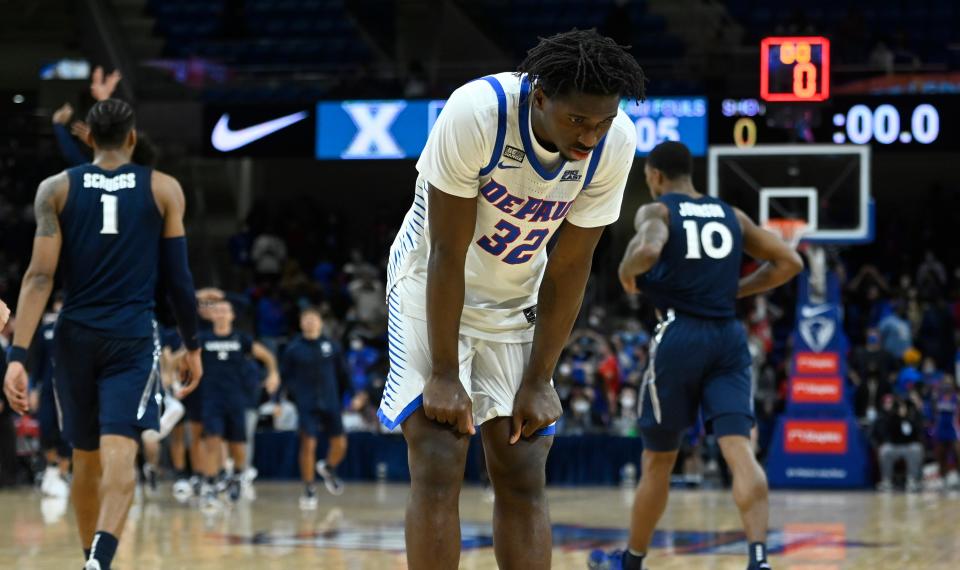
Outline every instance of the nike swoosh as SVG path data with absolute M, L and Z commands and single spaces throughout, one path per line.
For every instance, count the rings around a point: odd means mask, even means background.
M 211 137 L 212 146 L 222 152 L 228 152 L 240 148 L 300 121 L 308 117 L 307 110 L 296 113 L 237 130 L 231 130 L 228 124 L 230 117 L 228 113 L 224 113 L 220 118 L 214 128 Z
M 521 166 L 515 166 L 507 165 L 502 161 L 498 164 L 498 168 L 503 169 L 514 169 L 521 168 Z
M 801 308 L 801 315 L 805 318 L 812 318 L 827 312 L 833 308 L 829 305 L 820 305 L 815 307 L 809 306 L 805 306 Z

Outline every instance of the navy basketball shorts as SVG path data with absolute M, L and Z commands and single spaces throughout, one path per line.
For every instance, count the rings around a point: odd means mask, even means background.
M 100 435 L 117 435 L 139 440 L 141 432 L 148 429 L 159 430 L 159 404 L 156 396 L 160 385 L 159 362 L 159 341 L 155 338 L 111 338 L 102 336 L 99 332 L 65 319 L 59 320 L 55 337 L 55 382 L 56 394 L 62 416 L 62 434 L 64 439 L 76 449 L 90 452 L 100 448 Z
M 40 390 L 40 399 L 38 413 L 41 446 L 43 450 L 55 449 L 59 457 L 68 458 L 71 454 L 70 446 L 65 442 L 62 436 L 60 426 L 60 414 L 56 400 L 54 382 L 52 378 L 44 383 Z
M 203 394 L 205 384 L 201 381 L 194 391 L 187 395 L 181 402 L 185 408 L 185 421 L 197 423 L 202 423 L 203 419 Z
M 315 409 L 298 409 L 298 417 L 299 431 L 309 437 L 316 437 L 322 432 L 328 437 L 336 437 L 344 434 L 341 412 Z
M 688 429 L 701 417 L 707 432 L 719 437 L 734 435 L 748 436 L 755 422 L 750 371 L 751 361 L 744 328 L 737 319 L 705 319 L 673 313 L 661 324 L 651 344 L 651 361 L 641 386 L 640 430 L 645 449 L 663 452 L 678 450 Z
M 243 443 L 247 442 L 246 429 L 246 411 L 244 403 L 230 402 L 211 396 L 209 390 L 203 403 L 203 432 L 205 437 L 219 437 L 231 443 Z

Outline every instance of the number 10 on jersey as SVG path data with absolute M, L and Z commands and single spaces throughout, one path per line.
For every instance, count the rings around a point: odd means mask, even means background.
M 722 223 L 715 221 L 707 222 L 701 229 L 696 220 L 684 220 L 683 225 L 686 236 L 687 248 L 686 259 L 702 259 L 704 252 L 710 259 L 723 259 L 731 253 L 733 246 L 733 237 L 729 229 Z M 719 237 L 719 244 L 715 239 Z

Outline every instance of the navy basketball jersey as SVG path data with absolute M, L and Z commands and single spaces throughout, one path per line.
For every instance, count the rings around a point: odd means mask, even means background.
M 69 178 L 69 193 L 60 218 L 63 241 L 60 263 L 65 294 L 62 318 L 95 330 L 107 337 L 138 338 L 153 336 L 154 300 L 157 280 L 159 247 L 163 229 L 163 221 L 151 189 L 152 169 L 128 163 L 110 172 L 91 163 L 67 170 Z
M 248 376 L 247 358 L 251 355 L 253 340 L 249 335 L 235 331 L 228 335 L 220 336 L 211 331 L 201 332 L 199 338 L 202 350 L 202 360 L 204 372 L 203 382 L 206 386 L 204 394 L 208 397 L 231 401 L 245 400 L 245 389 Z
M 742 259 L 742 231 L 734 210 L 721 200 L 707 196 L 695 198 L 679 193 L 662 195 L 659 201 L 669 209 L 669 237 L 657 264 L 639 280 L 639 286 L 660 310 L 674 309 L 679 312 L 706 318 L 726 318 L 735 316 L 735 305 Z

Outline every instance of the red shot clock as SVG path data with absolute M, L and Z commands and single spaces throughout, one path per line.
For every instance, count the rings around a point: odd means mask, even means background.
M 760 95 L 763 100 L 773 102 L 812 102 L 823 101 L 829 98 L 830 71 L 830 44 L 828 38 L 816 36 L 801 36 L 799 37 L 767 37 L 762 40 L 760 49 L 761 61 L 760 74 L 761 78 Z

